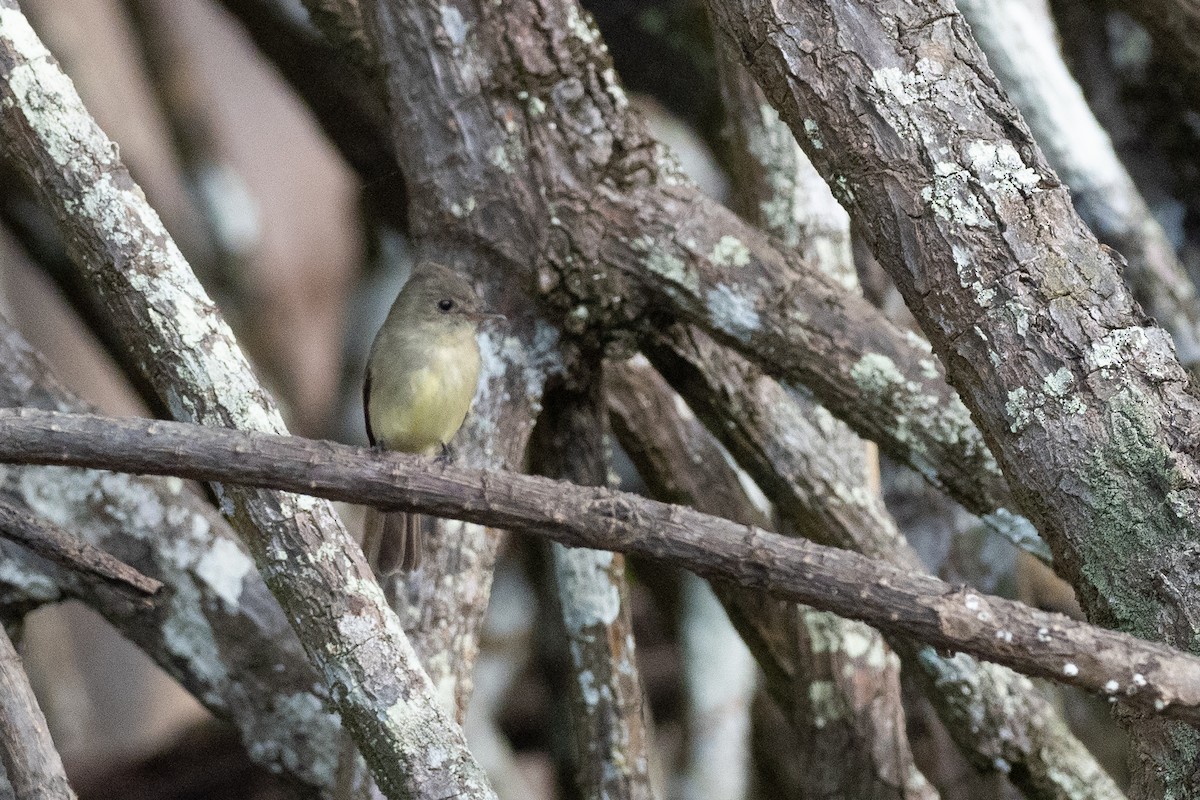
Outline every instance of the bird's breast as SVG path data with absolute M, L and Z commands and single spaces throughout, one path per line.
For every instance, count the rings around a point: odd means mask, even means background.
M 396 355 L 391 363 L 378 364 L 373 371 L 369 405 L 371 426 L 377 441 L 389 449 L 421 453 L 430 452 L 449 442 L 462 424 L 472 404 L 477 387 L 480 365 L 478 346 L 473 331 L 469 335 L 459 334 L 440 336 L 433 341 L 418 342 L 416 346 Z

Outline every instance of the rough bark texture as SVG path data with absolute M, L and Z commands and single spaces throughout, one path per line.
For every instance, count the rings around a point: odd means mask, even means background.
M 794 645 L 791 680 L 808 686 L 809 691 L 784 707 L 808 751 L 807 764 L 827 766 L 807 769 L 802 782 L 808 783 L 815 798 L 835 792 L 848 796 L 926 796 L 935 794 L 914 766 L 905 728 L 898 676 L 899 662 L 876 631 L 806 608 L 795 606 L 783 609 L 783 620 L 764 614 L 764 623 L 785 621 L 789 611 L 803 627 L 778 627 L 767 640 Z M 718 81 L 725 112 L 731 169 L 731 200 L 747 220 L 799 252 L 811 267 L 857 295 L 859 289 L 849 246 L 849 222 L 743 66 L 737 53 L 718 39 L 717 63 Z M 867 445 L 842 424 L 830 432 L 830 445 L 845 452 L 866 477 L 866 463 L 861 457 Z M 772 603 L 731 594 L 727 586 L 721 592 L 734 618 L 754 616 L 756 605 L 769 612 Z M 733 490 L 740 488 L 733 471 L 718 457 L 709 469 L 717 471 L 717 477 L 734 478 Z M 701 424 L 691 415 L 692 441 L 706 441 Z M 702 504 L 693 506 L 714 514 L 698 484 L 691 489 Z M 864 762 L 860 768 L 847 768 L 854 758 Z M 745 495 L 730 509 L 745 508 Z M 675 468 L 686 470 L 682 459 Z
M 0 412 L 0 461 L 79 466 L 261 486 L 386 508 L 424 513 L 537 534 L 567 545 L 629 553 L 665 560 L 698 574 L 800 602 L 944 648 L 960 651 L 1118 700 L 1129 709 L 1200 722 L 1200 658 L 1167 647 L 963 588 L 853 553 L 782 536 L 687 509 L 601 488 L 578 487 L 541 477 L 432 464 L 424 458 L 284 436 L 162 421 L 128 420 L 17 409 Z
M 806 797 L 935 798 L 936 794 L 912 764 L 899 692 L 899 663 L 874 630 L 804 606 L 774 599 L 717 581 L 712 587 L 761 667 L 770 693 L 797 734 L 798 752 L 787 754 L 806 765 L 798 779 Z M 608 369 L 609 403 L 619 440 L 658 500 L 684 505 L 743 524 L 769 528 L 769 522 L 742 489 L 738 476 L 697 418 L 676 406 L 676 397 L 649 365 L 633 362 Z
M 477 2 L 435 6 L 388 0 L 364 4 L 367 26 L 387 67 L 393 142 L 413 199 L 411 228 L 428 246 L 491 260 L 521 289 L 543 295 L 565 329 L 601 346 L 628 341 L 630 332 L 656 325 L 666 316 L 690 319 L 787 379 L 805 383 L 835 414 L 983 514 L 1006 505 L 1008 490 L 964 409 L 942 380 L 940 368 L 918 336 L 902 334 L 864 300 L 775 247 L 767 237 L 697 191 L 645 131 L 642 121 L 629 107 L 595 27 L 573 0 L 523 0 L 500 4 Z
M 767 494 L 794 531 L 818 542 L 867 554 L 918 575 L 925 569 L 899 532 L 877 495 L 866 484 L 862 458 L 838 444 L 845 431 L 828 413 L 805 404 L 750 365 L 694 331 L 686 335 L 679 331 L 671 345 L 647 350 L 656 365 Z M 949 658 L 893 638 L 892 645 L 922 675 L 931 700 L 959 746 L 977 768 L 1008 772 L 1031 796 L 1065 798 L 1096 797 L 1118 798 L 1122 795 L 1046 701 L 1024 679 L 994 665 L 978 663 L 967 657 Z
M 148 596 L 152 596 L 162 588 L 162 583 L 146 576 L 102 550 L 46 521 L 11 504 L 0 502 L 0 536 L 20 544 L 31 552 L 81 574 L 87 580 L 105 583 L 127 591 L 135 598 L 149 605 Z
M 69 785 L 61 759 L 50 736 L 46 722 L 12 641 L 0 626 L 0 762 L 4 769 L 3 777 L 11 787 L 16 800 L 75 800 L 75 795 Z
M 1001 2 L 961 0 L 957 3 L 989 61 L 1056 171 L 1070 189 L 1074 207 L 1102 241 L 1118 250 L 1129 261 L 1124 276 L 1142 306 L 1171 333 L 1180 359 L 1186 364 L 1200 359 L 1200 307 L 1195 290 L 1166 235 L 1115 152 L 1111 140 L 1089 108 L 1081 90 L 1068 71 L 1058 47 L 1057 35 L 1046 0 L 1005 0 Z M 1200 35 L 1200 12 L 1197 12 L 1197 35 Z
M 1164 640 L 1189 649 L 1200 647 L 1200 633 L 1190 611 L 1197 589 L 1194 544 L 1200 524 L 1191 512 L 1200 500 L 1200 475 L 1194 454 L 1199 406 L 1165 332 L 1148 322 L 1121 281 L 1115 258 L 1092 237 L 987 65 L 952 3 L 938 0 L 913 3 L 823 2 L 713 2 L 709 6 L 725 32 L 734 36 L 757 80 L 866 234 L 879 261 L 891 275 L 982 429 L 1023 510 L 1051 545 L 1059 569 L 1071 579 L 1090 618 L 1150 638 Z M 1193 732 L 1152 723 L 1135 726 L 1143 756 L 1141 793 L 1179 794 L 1192 784 L 1197 742 Z
M 250 556 L 218 512 L 180 481 L 169 478 L 144 478 L 93 471 L 7 465 L 0 470 L 0 498 L 54 522 L 166 583 L 166 597 L 149 609 L 36 558 L 7 545 L 0 556 L 0 606 L 21 609 L 76 596 L 97 611 L 218 716 L 235 726 L 253 760 L 292 778 L 303 792 L 332 786 L 339 719 L 327 709 L 328 695 L 273 598 L 255 571 Z M 0 406 L 76 412 L 92 410 L 68 393 L 51 374 L 47 365 L 5 321 L 0 323 Z
M 661 368 L 673 379 L 709 426 L 772 499 L 789 527 L 819 541 L 881 558 L 906 569 L 921 570 L 921 562 L 904 540 L 868 480 L 862 443 L 823 408 L 787 392 L 745 361 L 713 345 L 703 334 L 678 327 L 672 347 L 651 347 Z M 960 659 L 956 664 L 922 651 L 910 641 L 895 643 L 915 675 L 923 677 L 932 701 L 967 757 L 980 769 L 1011 772 L 1031 796 L 1077 797 L 1085 784 L 1093 796 L 1120 794 L 1045 701 L 1023 681 L 1005 670 Z M 722 63 L 722 93 L 730 118 L 730 129 L 738 166 L 734 186 L 744 214 L 785 241 L 794 239 L 810 263 L 853 289 L 857 288 L 852 263 L 848 218 L 749 75 L 738 65 Z M 726 43 L 720 46 L 725 59 L 737 58 Z
M 71 83 L 11 1 L 0 2 L 0 128 L 11 155 L 51 208 L 73 255 L 103 299 L 125 341 L 176 417 L 217 425 L 283 432 L 282 418 L 169 235 L 118 158 L 116 148 L 89 117 Z M 224 509 L 245 540 L 263 577 L 282 605 L 310 657 L 330 687 L 333 700 L 388 797 L 405 797 L 427 792 L 485 798 L 493 796 L 480 769 L 468 753 L 460 730 L 435 701 L 434 689 L 358 549 L 329 504 L 275 492 L 216 487 Z
M 574 765 L 581 797 L 647 800 L 651 797 L 649 743 L 643 715 L 645 702 L 635 656 L 630 603 L 623 554 L 597 550 L 571 548 L 555 543 L 551 546 L 553 566 L 572 669 L 570 682 Z M 531 446 L 533 466 L 538 473 L 584 486 L 607 486 L 609 465 L 606 416 L 601 397 L 600 369 L 597 364 L 577 386 L 559 386 L 546 394 L 546 404 Z

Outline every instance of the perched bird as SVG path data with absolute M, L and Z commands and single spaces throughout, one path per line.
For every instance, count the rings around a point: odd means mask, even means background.
M 477 334 L 481 321 L 497 316 L 485 312 L 483 302 L 465 277 L 445 266 L 424 260 L 416 265 L 396 299 L 371 348 L 364 381 L 363 396 L 367 433 L 372 445 L 383 449 L 428 455 L 447 452 L 447 446 L 465 420 L 475 397 L 481 362 Z M 397 512 L 382 513 L 371 510 L 362 548 L 379 576 L 401 571 L 410 571 L 419 566 L 421 525 L 420 515 Z

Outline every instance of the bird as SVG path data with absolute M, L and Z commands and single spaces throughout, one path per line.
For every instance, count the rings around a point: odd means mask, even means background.
M 482 321 L 502 317 L 487 312 L 484 303 L 466 277 L 447 266 L 429 260 L 417 263 L 393 304 L 372 345 L 364 376 L 363 403 L 368 440 L 374 448 L 424 455 L 449 456 L 449 444 L 466 419 L 476 397 L 481 358 L 477 335 Z M 422 523 L 418 513 L 385 512 L 370 510 L 362 547 L 379 577 L 416 570 L 420 563 Z

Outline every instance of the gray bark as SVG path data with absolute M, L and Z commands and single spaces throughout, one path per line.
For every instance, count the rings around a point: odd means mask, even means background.
M 121 163 L 115 148 L 87 113 L 73 87 L 11 0 L 0 3 L 0 132 L 8 143 L 7 153 L 37 188 L 62 230 L 68 248 L 105 303 L 125 341 L 176 417 L 217 425 L 284 432 L 278 409 L 258 382 L 230 332 L 161 223 Z M 217 486 L 223 508 L 247 544 L 264 579 L 279 600 L 386 795 L 396 798 L 457 792 L 468 797 L 492 797 L 482 771 L 464 747 L 461 731 L 437 704 L 434 689 L 358 549 L 328 503 L 276 492 Z
M 542 535 L 569 546 L 632 553 L 665 560 L 701 575 L 810 605 L 939 647 L 959 651 L 1116 699 L 1130 709 L 1200 723 L 1200 657 L 961 587 L 854 553 L 787 537 L 627 494 L 502 471 L 430 464 L 425 458 L 277 435 L 171 422 L 128 420 L 18 409 L 0 412 L 0 461 L 81 466 L 263 486 L 404 511 L 413 511 Z
M 892 277 L 982 430 L 1024 512 L 1051 546 L 1058 571 L 1071 580 L 1090 619 L 1142 636 L 1193 648 L 1200 647 L 1200 631 L 1190 610 L 1197 590 L 1193 551 L 1200 524 L 1190 511 L 1200 502 L 1200 466 L 1194 457 L 1200 407 L 1166 333 L 1148 321 L 1121 280 L 1117 260 L 1092 236 L 986 64 L 966 25 L 948 0 L 903 3 L 845 2 L 712 2 L 710 7 L 725 34 L 734 36 L 759 83 L 867 237 L 879 261 Z M 1198 739 L 1186 728 L 1131 722 L 1142 751 L 1143 794 L 1186 792 Z
M 45 718 L 39 706 L 14 645 L 4 630 L 0 627 L 0 760 L 4 774 L 0 781 L 7 780 L 16 800 L 75 800 L 75 794 L 69 785 L 61 759 L 51 739 Z

